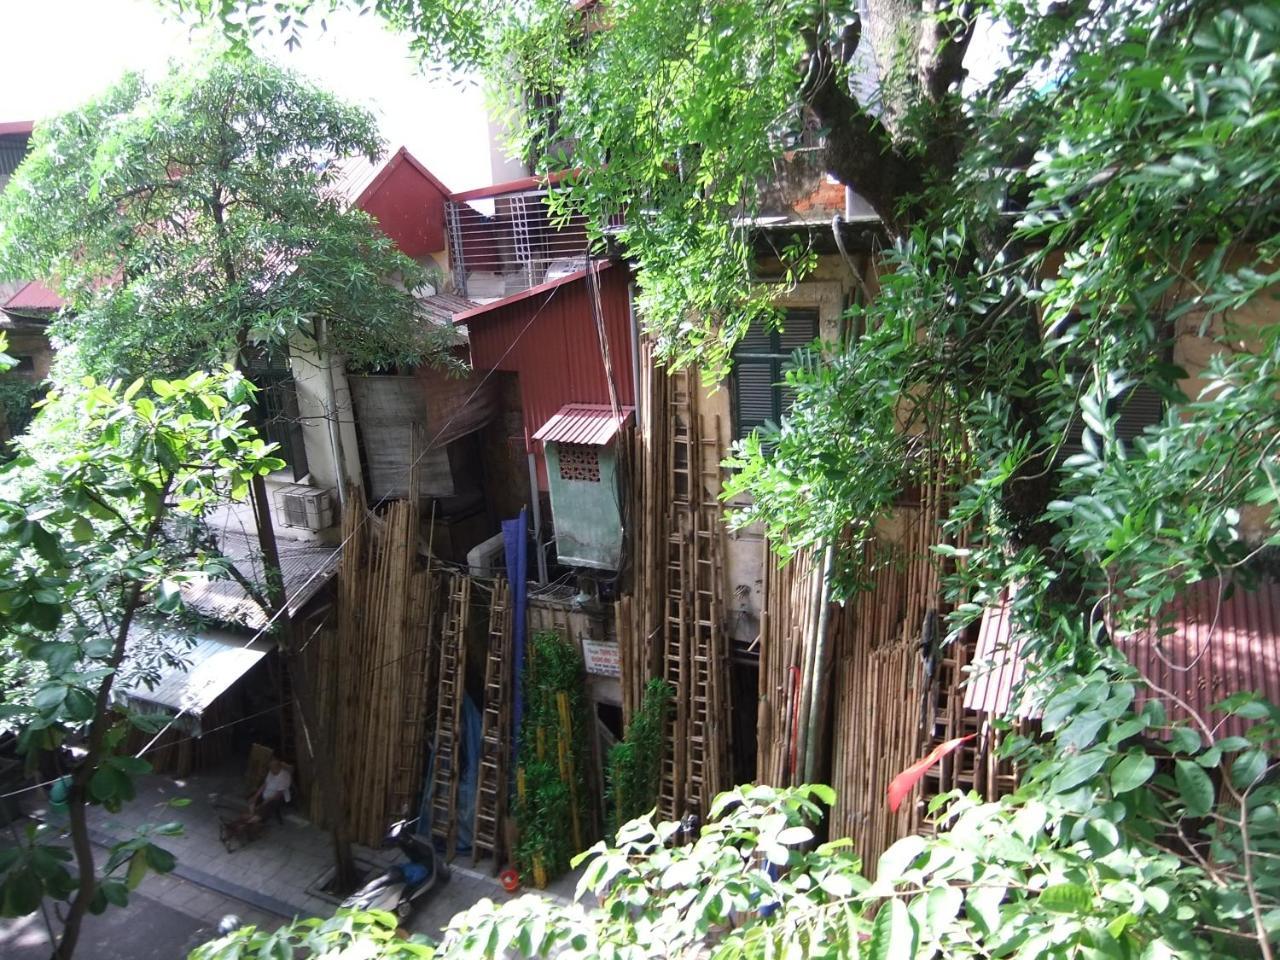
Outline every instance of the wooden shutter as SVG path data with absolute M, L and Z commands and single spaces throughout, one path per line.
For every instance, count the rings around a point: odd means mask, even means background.
M 816 310 L 787 310 L 781 330 L 767 329 L 761 322 L 753 323 L 734 349 L 734 371 L 731 382 L 735 437 L 742 438 L 767 422 L 779 423 L 788 411 L 794 399 L 794 392 L 783 385 L 784 371 L 795 350 L 808 345 L 818 336 L 818 314 Z

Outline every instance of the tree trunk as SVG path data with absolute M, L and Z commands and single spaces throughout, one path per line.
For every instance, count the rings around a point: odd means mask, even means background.
M 277 542 L 275 537 L 269 499 L 264 478 L 255 475 L 250 485 L 255 508 L 255 521 L 266 580 L 269 618 L 279 617 L 278 641 L 305 729 L 304 733 L 313 771 L 318 783 L 322 808 L 330 828 L 335 860 L 334 890 L 346 890 L 354 886 L 355 867 L 344 815 L 343 787 L 333 762 L 333 743 L 320 719 L 316 716 L 308 678 L 300 659 L 295 627 L 287 611 L 287 597 L 284 586 Z
M 83 919 L 97 888 L 96 867 L 87 823 L 88 785 L 103 754 L 104 741 L 109 727 L 110 697 L 116 674 L 124 658 L 131 626 L 142 599 L 142 584 L 136 580 L 131 587 L 117 631 L 108 675 L 102 680 L 96 695 L 94 716 L 90 727 L 85 758 L 73 774 L 67 800 L 70 830 L 78 877 L 77 891 L 69 906 L 61 937 L 52 955 L 55 960 L 71 960 L 78 942 Z M 166 515 L 164 504 L 169 492 L 167 482 L 159 496 L 160 507 L 148 526 L 143 545 L 143 553 L 150 549 Z

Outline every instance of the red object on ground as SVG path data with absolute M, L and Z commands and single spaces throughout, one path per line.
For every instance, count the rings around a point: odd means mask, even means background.
M 965 742 L 974 738 L 977 734 L 972 734 L 950 740 L 938 745 L 923 758 L 900 773 L 891 781 L 888 791 L 888 804 L 891 811 L 897 812 L 903 800 L 930 767 L 955 750 Z
M 519 887 L 519 877 L 517 872 L 513 869 L 505 869 L 498 876 L 504 890 L 509 893 L 515 892 Z

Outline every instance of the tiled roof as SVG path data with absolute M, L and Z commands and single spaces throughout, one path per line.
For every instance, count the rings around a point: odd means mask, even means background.
M 313 542 L 281 539 L 277 543 L 290 616 L 294 615 L 336 572 L 341 552 L 338 548 Z M 204 616 L 221 623 L 239 625 L 252 629 L 260 629 L 266 625 L 266 618 L 260 606 L 249 596 L 238 582 L 232 579 L 210 579 L 183 584 L 182 595 L 188 606 Z M 263 588 L 266 582 L 256 536 L 231 528 L 217 533 L 220 549 L 250 581 Z

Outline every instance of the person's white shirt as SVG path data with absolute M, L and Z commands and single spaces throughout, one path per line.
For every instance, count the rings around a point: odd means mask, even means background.
M 261 797 L 263 802 L 269 801 L 282 794 L 285 804 L 291 801 L 291 774 L 288 767 L 282 767 L 278 772 L 268 772 L 263 785 Z

